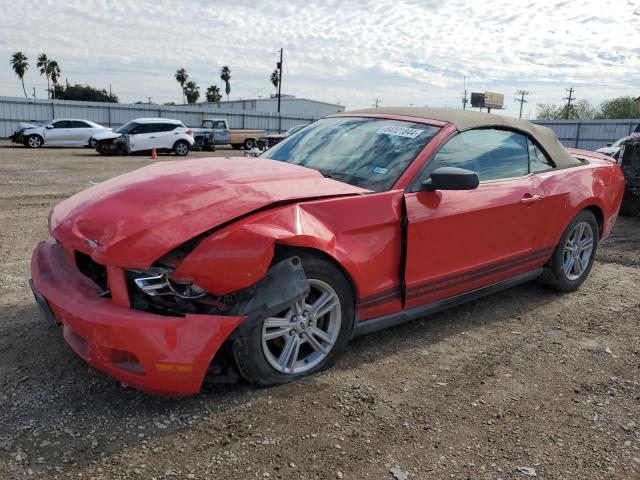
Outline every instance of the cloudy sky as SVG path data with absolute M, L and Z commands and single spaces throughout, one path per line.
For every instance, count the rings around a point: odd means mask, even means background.
M 172 74 L 182 66 L 204 91 L 211 84 L 222 86 L 218 73 L 223 64 L 231 68 L 231 99 L 253 98 L 274 93 L 269 78 L 277 60 L 279 47 L 285 48 L 284 93 L 341 104 L 349 108 L 367 107 L 378 97 L 382 106 L 405 105 L 460 107 L 465 75 L 467 91 L 493 91 L 505 93 L 505 114 L 519 114 L 514 92 L 520 88 L 532 91 L 523 113 L 534 118 L 538 102 L 562 102 L 568 87 L 575 87 L 577 99 L 587 98 L 596 103 L 618 94 L 640 96 L 640 0 L 353 0 L 345 1 L 253 0 L 216 1 L 196 0 L 137 0 L 29 1 L 1 0 L 0 57 L 5 66 L 0 69 L 0 95 L 22 95 L 21 87 L 9 64 L 10 54 L 23 50 L 31 64 L 24 81 L 30 94 L 35 86 L 37 97 L 45 97 L 46 80 L 38 75 L 34 60 L 42 51 L 62 65 L 62 79 L 112 89 L 124 103 L 150 99 L 159 103 L 182 100 L 179 88 Z

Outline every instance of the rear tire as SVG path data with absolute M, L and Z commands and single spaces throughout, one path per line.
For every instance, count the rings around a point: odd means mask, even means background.
M 178 140 L 174 145 L 173 149 L 174 153 L 178 156 L 186 156 L 189 152 L 190 148 L 189 143 L 183 140 Z
M 43 144 L 44 142 L 42 137 L 36 134 L 32 135 L 31 135 L 26 138 L 24 143 L 26 147 L 31 148 L 40 148 Z
M 306 254 L 300 256 L 302 264 L 311 286 L 311 291 L 305 300 L 268 319 L 261 319 L 234 339 L 232 345 L 233 356 L 239 371 L 245 380 L 257 386 L 269 386 L 283 384 L 316 373 L 332 366 L 345 347 L 352 333 L 354 318 L 354 306 L 353 295 L 349 282 L 341 270 L 332 263 L 317 256 Z M 333 308 L 323 313 L 322 304 Z M 292 354 L 287 357 L 286 352 L 289 344 Z M 306 322 L 306 330 L 300 322 Z
M 256 143 L 255 139 L 251 138 L 247 138 L 244 142 L 244 146 L 243 144 L 245 150 L 250 150 L 254 148 L 256 144 Z
M 624 194 L 620 210 L 620 214 L 624 216 L 634 217 L 640 215 L 640 197 L 634 195 L 626 188 Z
M 575 291 L 586 279 L 592 267 L 599 241 L 599 227 L 595 216 L 589 210 L 584 210 L 575 217 L 564 232 L 552 256 L 545 266 L 539 280 L 543 284 L 556 291 L 565 292 Z

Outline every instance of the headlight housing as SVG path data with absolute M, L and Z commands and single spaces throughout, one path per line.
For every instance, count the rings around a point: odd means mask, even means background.
M 229 295 L 221 297 L 213 295 L 192 282 L 172 279 L 173 269 L 162 267 L 152 267 L 145 270 L 127 270 L 127 280 L 130 299 L 133 308 L 161 315 L 178 316 L 183 316 L 190 313 L 220 314 L 228 310 L 233 302 L 233 296 Z

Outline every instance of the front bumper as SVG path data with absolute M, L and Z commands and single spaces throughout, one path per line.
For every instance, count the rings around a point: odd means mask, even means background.
M 24 139 L 22 132 L 15 132 L 10 136 L 10 140 L 14 143 L 23 143 Z
M 129 308 L 124 302 L 101 296 L 104 292 L 90 279 L 82 274 L 75 266 L 70 253 L 53 239 L 38 245 L 33 254 L 31 268 L 33 289 L 41 311 L 49 309 L 54 318 L 63 326 L 65 340 L 77 354 L 94 367 L 129 385 L 154 394 L 180 396 L 198 392 L 213 357 L 226 338 L 246 317 L 241 316 L 187 315 L 183 317 L 160 316 Z M 113 292 L 126 290 L 126 286 L 109 283 Z

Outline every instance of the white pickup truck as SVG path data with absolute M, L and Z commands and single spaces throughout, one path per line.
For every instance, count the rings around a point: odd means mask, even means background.
M 257 141 L 265 137 L 266 131 L 255 129 L 229 129 L 226 119 L 214 118 L 206 118 L 202 120 L 201 128 L 192 128 L 195 141 L 195 145 L 204 149 L 212 149 L 216 145 L 226 145 L 230 144 L 234 149 L 239 149 L 242 147 L 248 151 L 257 145 Z

